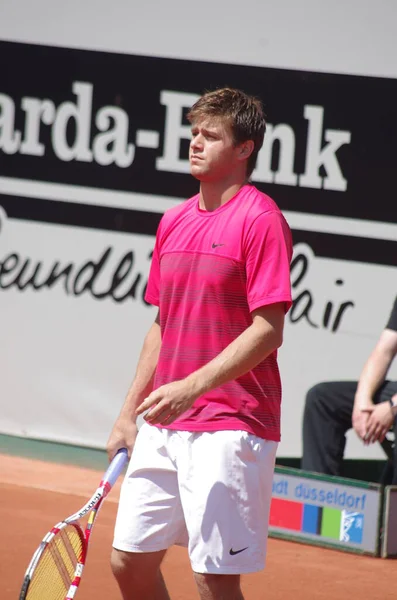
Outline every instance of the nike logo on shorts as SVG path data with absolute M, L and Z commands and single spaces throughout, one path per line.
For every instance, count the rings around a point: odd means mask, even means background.
M 217 243 L 212 243 L 212 248 L 221 247 L 219 246 L 223 246 L 226 244 L 222 243 L 216 244 Z
M 249 548 L 247 547 L 241 549 L 236 551 L 231 548 L 230 547 L 229 554 L 233 556 L 238 554 L 246 550 L 247 549 Z

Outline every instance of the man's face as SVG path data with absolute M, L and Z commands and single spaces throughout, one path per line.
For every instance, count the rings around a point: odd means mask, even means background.
M 238 158 L 240 151 L 239 147 L 234 145 L 233 138 L 229 127 L 218 119 L 211 118 L 192 123 L 192 139 L 190 144 L 189 155 L 191 174 L 200 181 L 207 182 L 217 182 L 229 176 L 241 162 Z

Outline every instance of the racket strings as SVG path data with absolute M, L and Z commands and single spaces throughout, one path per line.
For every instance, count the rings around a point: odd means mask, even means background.
M 54 539 L 54 544 L 50 544 L 48 549 L 61 577 L 67 590 L 71 582 L 76 564 L 76 556 L 68 535 L 69 534 L 62 529 Z
M 26 598 L 28 600 L 64 600 L 69 587 L 73 580 L 77 564 L 81 561 L 84 549 L 84 536 L 78 525 L 73 524 L 65 527 L 59 531 L 49 543 L 45 549 L 41 557 L 38 565 L 31 580 Z

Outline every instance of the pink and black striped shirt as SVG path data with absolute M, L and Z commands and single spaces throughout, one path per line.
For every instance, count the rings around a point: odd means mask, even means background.
M 160 222 L 157 234 L 146 295 L 146 301 L 159 307 L 162 343 L 155 378 L 154 389 L 166 383 L 182 379 L 211 360 L 252 324 L 251 311 L 263 306 L 283 302 L 287 311 L 291 305 L 290 264 L 292 253 L 292 241 L 289 226 L 274 201 L 248 183 L 228 202 L 212 212 L 200 210 L 198 195 L 167 211 Z M 278 441 L 280 437 L 281 382 L 277 362 L 277 351 L 273 351 L 267 358 L 248 373 L 209 392 L 197 399 L 192 407 L 167 428 L 171 429 L 193 431 L 244 430 L 266 439 Z

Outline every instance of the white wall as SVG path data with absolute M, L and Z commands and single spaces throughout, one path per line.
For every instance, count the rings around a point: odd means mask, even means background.
M 71 0 L 67 2 L 56 0 L 37 0 L 33 3 L 22 0 L 2 0 L 0 7 L 0 39 L 117 52 L 212 61 L 240 64 L 389 77 L 397 77 L 395 22 L 397 18 L 397 7 L 394 0 L 277 0 L 247 0 L 243 3 L 232 3 L 221 0 L 203 0 L 198 4 L 191 4 L 177 0 L 166 2 L 155 0 L 137 1 L 115 0 L 110 4 L 102 0 Z

